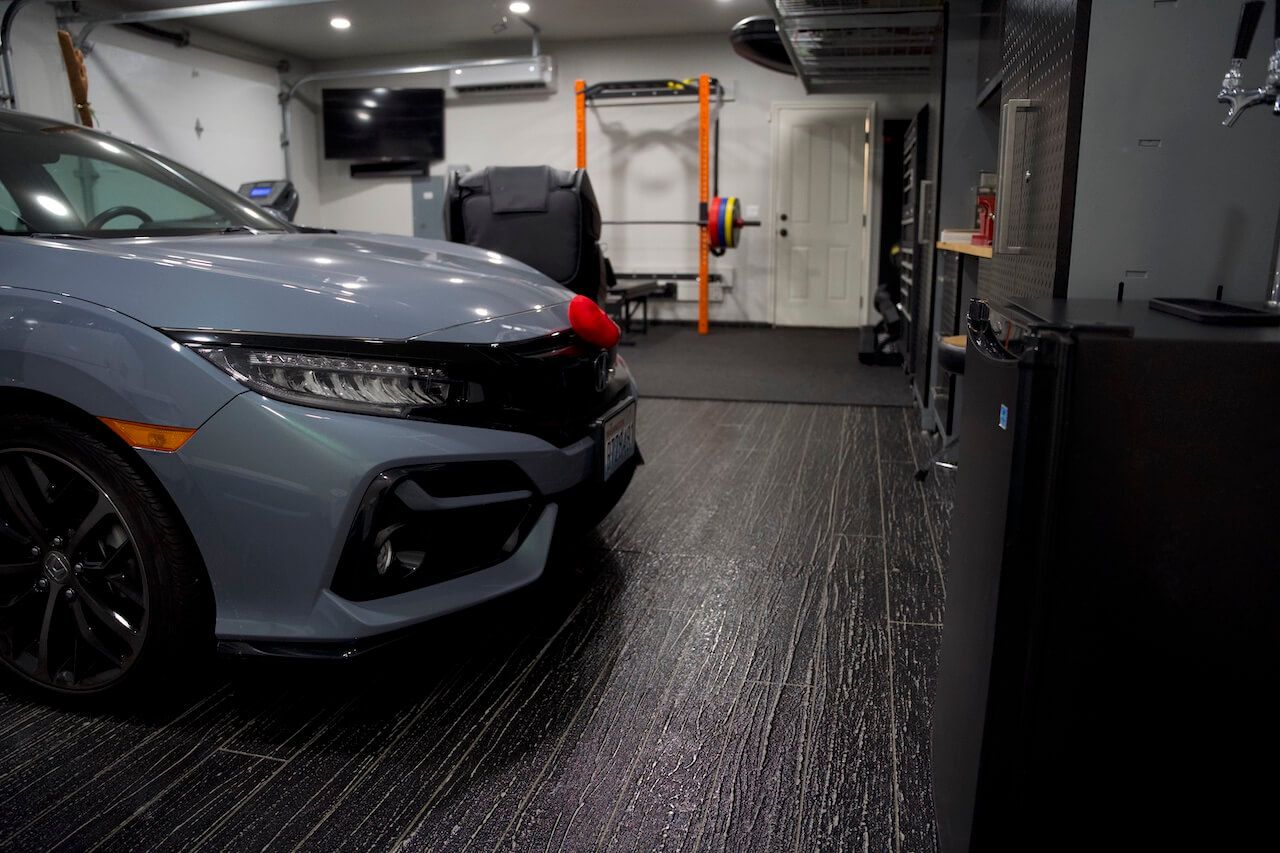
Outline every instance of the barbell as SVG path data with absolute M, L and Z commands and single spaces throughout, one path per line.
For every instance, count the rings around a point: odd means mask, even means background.
M 757 227 L 761 225 L 760 221 L 744 219 L 741 214 L 742 205 L 738 197 L 714 197 L 708 204 L 706 218 L 693 220 L 605 220 L 603 224 L 614 225 L 682 225 L 707 226 L 710 250 L 719 256 L 727 249 L 737 247 L 740 239 L 741 229 L 745 227 Z

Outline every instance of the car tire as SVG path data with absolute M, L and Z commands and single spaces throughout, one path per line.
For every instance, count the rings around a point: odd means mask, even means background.
M 0 416 L 0 667 L 28 687 L 72 701 L 101 701 L 137 693 L 163 680 L 167 691 L 189 679 L 212 650 L 213 601 L 202 562 L 186 528 L 169 499 L 131 450 L 59 416 L 22 412 Z

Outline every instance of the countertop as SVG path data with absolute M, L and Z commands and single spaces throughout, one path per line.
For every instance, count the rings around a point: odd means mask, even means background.
M 992 258 L 993 254 L 993 250 L 991 246 L 982 246 L 965 243 L 955 243 L 938 241 L 935 246 L 939 249 L 969 255 L 981 258 Z
M 1154 339 L 1216 340 L 1226 344 L 1239 342 L 1280 344 L 1280 327 L 1243 327 L 1205 324 L 1150 309 L 1146 298 L 1127 299 L 1122 302 L 1100 299 L 1069 299 L 1063 300 L 1016 300 L 1008 306 L 1017 309 L 1028 320 L 1041 325 L 1063 325 L 1077 327 L 1117 327 L 1131 329 L 1133 337 Z M 1263 308 L 1262 303 L 1234 302 L 1256 308 Z

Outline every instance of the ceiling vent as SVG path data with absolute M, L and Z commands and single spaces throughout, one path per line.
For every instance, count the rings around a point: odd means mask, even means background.
M 554 62 L 550 56 L 540 55 L 524 59 L 516 59 L 499 64 L 454 68 L 448 75 L 450 88 L 461 94 L 507 93 L 514 92 L 549 92 L 555 89 Z
M 793 64 L 809 93 L 860 93 L 927 89 L 936 81 L 941 50 L 943 1 L 939 0 L 772 0 L 778 20 L 778 30 Z

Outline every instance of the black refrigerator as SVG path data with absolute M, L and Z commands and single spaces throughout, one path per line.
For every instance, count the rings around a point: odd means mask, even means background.
M 1148 309 L 1146 301 L 1044 301 L 994 307 L 975 301 L 969 310 L 960 451 L 932 738 L 933 785 L 943 853 L 969 850 L 1254 849 L 1247 837 L 1275 839 L 1280 798 L 1280 500 L 1280 329 L 1204 325 Z

